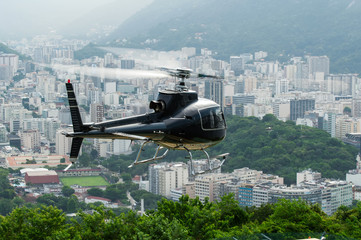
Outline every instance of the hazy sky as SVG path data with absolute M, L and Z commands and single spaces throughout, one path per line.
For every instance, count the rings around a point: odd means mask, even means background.
M 47 32 L 54 28 L 57 29 L 70 23 L 93 10 L 101 7 L 113 2 L 121 2 L 125 9 L 129 5 L 134 4 L 134 2 L 144 2 L 144 0 L 131 0 L 133 1 L 125 0 L 0 0 L 0 38 L 8 37 L 11 36 L 28 35 L 35 32 L 38 34 Z

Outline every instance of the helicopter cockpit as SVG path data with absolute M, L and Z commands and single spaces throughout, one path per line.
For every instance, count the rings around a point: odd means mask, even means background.
M 201 117 L 201 121 L 202 129 L 205 130 L 212 130 L 225 129 L 226 127 L 225 119 L 220 107 L 218 106 L 216 107 L 214 107 L 203 109 L 198 110 Z

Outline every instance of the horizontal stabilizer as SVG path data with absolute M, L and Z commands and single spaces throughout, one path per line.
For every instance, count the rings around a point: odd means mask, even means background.
M 118 136 L 123 137 L 130 140 L 148 140 L 148 138 L 141 136 L 131 134 L 121 133 L 114 133 L 112 134 Z
M 225 154 L 221 154 L 213 157 L 210 159 L 220 159 L 218 158 L 224 159 L 228 157 L 229 153 L 223 153 Z

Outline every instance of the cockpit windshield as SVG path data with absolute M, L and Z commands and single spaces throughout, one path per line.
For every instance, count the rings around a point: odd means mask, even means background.
M 201 120 L 202 128 L 206 130 L 223 129 L 226 127 L 224 117 L 220 107 L 214 107 L 210 108 L 204 109 L 199 110 L 200 116 L 201 116 Z

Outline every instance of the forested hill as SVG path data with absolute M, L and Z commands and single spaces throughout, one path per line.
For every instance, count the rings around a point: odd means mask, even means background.
M 177 50 L 184 46 L 202 48 L 208 48 L 218 53 L 218 58 L 229 60 L 229 55 L 238 55 L 246 52 L 265 51 L 269 52 L 271 58 L 281 60 L 280 55 L 284 57 L 290 55 L 302 56 L 306 54 L 317 55 L 329 55 L 331 62 L 331 73 L 361 73 L 361 54 L 360 47 L 361 33 L 358 28 L 361 20 L 361 1 L 357 0 L 254 0 L 228 0 L 224 1 L 208 0 L 155 0 L 150 5 L 127 20 L 111 35 L 105 40 L 115 46 L 150 48 L 161 50 Z
M 1 52 L 4 53 L 11 53 L 18 54 L 16 51 L 9 48 L 7 46 L 0 42 L 0 54 Z
M 1 53 L 12 54 L 16 54 L 20 56 L 18 57 L 22 60 L 26 59 L 30 59 L 30 57 L 25 56 L 14 50 L 8 47 L 2 43 L 0 41 L 0 55 Z
M 356 162 L 355 158 L 358 151 L 355 147 L 346 144 L 330 136 L 327 132 L 319 129 L 296 125 L 291 121 L 283 122 L 278 120 L 272 115 L 267 115 L 261 120 L 253 117 L 243 118 L 232 116 L 227 117 L 227 136 L 224 141 L 210 149 L 211 155 L 216 155 L 222 153 L 229 152 L 230 156 L 221 168 L 225 171 L 231 171 L 236 168 L 247 167 L 253 169 L 262 170 L 266 173 L 275 174 L 285 178 L 287 184 L 296 182 L 296 172 L 310 168 L 313 170 L 321 172 L 323 177 L 345 179 L 345 172 L 356 167 Z

